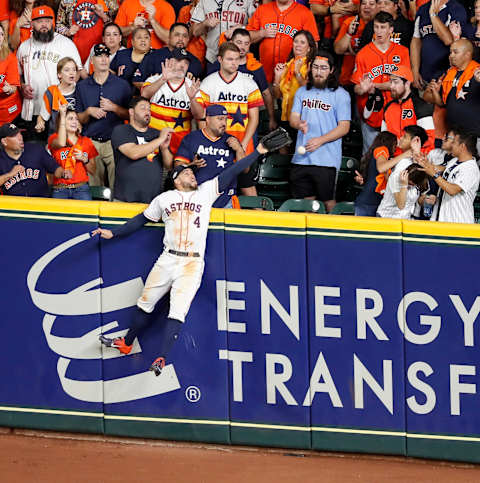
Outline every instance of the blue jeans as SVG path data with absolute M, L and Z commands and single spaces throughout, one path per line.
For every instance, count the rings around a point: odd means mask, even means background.
M 379 205 L 355 205 L 355 216 L 366 216 L 375 217 L 378 206 Z
M 53 189 L 52 198 L 63 199 L 89 200 L 92 200 L 90 189 L 88 183 L 82 185 L 75 188 L 67 188 Z
M 361 123 L 361 129 L 363 141 L 362 155 L 366 153 L 379 133 L 380 131 L 368 125 L 362 118 Z

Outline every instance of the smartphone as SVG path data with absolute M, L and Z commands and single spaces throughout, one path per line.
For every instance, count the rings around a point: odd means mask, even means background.
M 357 32 L 359 27 L 359 14 L 358 16 L 357 14 L 352 22 L 353 26 L 354 25 L 353 30 L 353 34 L 354 36 Z

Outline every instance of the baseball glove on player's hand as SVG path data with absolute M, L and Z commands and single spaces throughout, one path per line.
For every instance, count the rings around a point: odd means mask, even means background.
M 269 151 L 274 151 L 279 149 L 292 143 L 292 141 L 287 131 L 283 128 L 280 127 L 266 135 L 260 139 L 260 143 Z

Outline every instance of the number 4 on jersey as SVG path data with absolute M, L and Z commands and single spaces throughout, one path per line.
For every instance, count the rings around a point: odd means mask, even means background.
M 200 218 L 198 217 L 194 220 L 193 224 L 197 226 L 197 228 L 200 228 Z

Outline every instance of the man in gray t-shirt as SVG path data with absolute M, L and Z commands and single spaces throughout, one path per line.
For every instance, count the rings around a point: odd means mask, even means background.
M 172 129 L 166 127 L 160 131 L 149 127 L 151 115 L 149 101 L 141 97 L 136 97 L 131 100 L 129 111 L 130 124 L 116 126 L 113 131 L 111 141 L 114 152 L 116 170 L 115 174 L 114 197 L 118 201 L 149 203 L 163 191 L 163 169 L 170 169 L 172 164 L 172 156 L 168 148 L 170 141 Z

